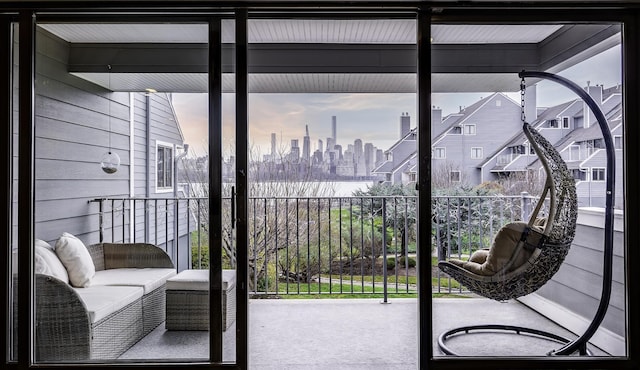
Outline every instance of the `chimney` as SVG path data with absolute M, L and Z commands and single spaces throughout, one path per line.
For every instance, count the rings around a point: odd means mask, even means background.
M 601 85 L 590 86 L 590 80 L 587 83 L 586 91 L 591 97 L 595 102 L 599 108 L 602 108 L 603 86 Z M 587 128 L 595 124 L 598 124 L 595 116 L 586 103 L 583 103 L 584 118 L 585 122 L 584 127 Z
M 410 117 L 408 113 L 409 112 L 403 112 L 401 113 L 400 122 L 400 140 L 410 132 Z
M 436 107 L 434 106 L 431 111 L 431 117 L 432 123 L 431 121 L 432 126 L 436 126 L 441 124 L 442 122 L 442 110 L 440 107 Z

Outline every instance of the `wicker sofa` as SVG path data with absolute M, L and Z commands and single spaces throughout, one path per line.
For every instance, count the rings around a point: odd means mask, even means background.
M 87 246 L 96 271 L 89 286 L 78 288 L 52 276 L 44 274 L 36 274 L 36 359 L 45 362 L 106 359 L 115 359 L 165 320 L 165 281 L 176 274 L 175 268 L 169 256 L 161 249 L 151 244 L 137 243 L 101 243 Z

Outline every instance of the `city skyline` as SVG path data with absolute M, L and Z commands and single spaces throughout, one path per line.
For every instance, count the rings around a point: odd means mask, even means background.
M 254 150 L 259 152 L 261 157 L 269 152 L 271 147 L 271 133 L 277 133 L 279 145 L 287 145 L 291 139 L 302 138 L 306 125 L 322 140 L 332 136 L 331 117 L 336 116 L 340 124 L 336 134 L 341 142 L 351 142 L 358 138 L 384 149 L 392 145 L 398 138 L 399 123 L 398 118 L 402 112 L 408 112 L 414 128 L 416 121 L 416 94 L 384 94 L 380 93 L 342 94 L 274 94 L 260 93 L 249 95 L 249 140 Z M 204 155 L 207 151 L 207 94 L 174 94 L 174 105 L 185 139 L 185 143 L 189 143 L 191 155 Z M 621 83 L 621 49 L 618 45 L 559 73 L 582 86 L 601 84 L 608 87 Z M 469 106 L 492 92 L 479 93 L 446 93 L 432 94 L 432 104 L 442 109 L 443 116 L 457 112 L 461 106 Z M 228 153 L 235 145 L 235 93 L 223 94 L 223 150 Z M 575 98 L 572 92 L 558 85 L 543 81 L 538 84 L 537 99 L 539 107 L 554 105 L 558 102 Z M 506 94 L 513 99 L 519 102 L 519 92 Z M 317 144 L 317 139 L 312 139 L 311 152 Z

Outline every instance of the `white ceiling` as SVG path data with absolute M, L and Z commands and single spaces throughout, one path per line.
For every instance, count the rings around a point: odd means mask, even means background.
M 360 20 L 276 20 L 254 19 L 248 23 L 250 43 L 337 43 L 412 44 L 416 42 L 416 21 L 408 19 Z M 360 74 L 356 73 L 334 74 L 313 74 L 271 73 L 267 74 L 250 74 L 249 79 L 250 92 L 390 92 L 403 93 L 416 91 L 416 74 Z M 39 24 L 42 28 L 71 43 L 207 43 L 207 24 L 111 24 Z M 530 43 L 540 42 L 559 29 L 561 25 L 432 25 L 432 43 L 437 44 Z M 114 73 L 110 76 L 105 73 L 84 73 L 73 73 L 79 77 L 113 90 L 128 91 L 143 91 L 147 88 L 172 92 L 206 92 L 207 75 L 195 73 Z M 432 92 L 476 91 L 484 92 L 501 91 L 517 91 L 519 88 L 517 74 L 432 74 Z M 223 41 L 231 43 L 234 39 L 234 20 L 223 20 Z M 234 91 L 234 76 L 230 74 L 224 77 L 224 91 Z
M 248 39 L 250 43 L 356 43 L 411 44 L 416 43 L 416 21 L 403 19 L 357 20 L 305 20 L 297 19 L 275 20 L 255 19 L 248 22 Z M 39 26 L 71 43 L 142 43 L 146 42 L 179 43 L 207 43 L 208 29 L 206 24 L 159 24 L 43 24 Z M 441 44 L 508 43 L 535 43 L 541 41 L 562 27 L 561 25 L 541 25 L 432 25 L 432 43 Z M 234 22 L 230 20 L 223 20 L 223 42 L 234 43 Z

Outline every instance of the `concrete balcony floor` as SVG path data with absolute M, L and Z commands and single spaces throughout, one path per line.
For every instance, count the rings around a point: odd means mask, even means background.
M 250 368 L 255 370 L 286 369 L 332 370 L 341 369 L 418 369 L 418 364 L 418 308 L 416 299 L 390 299 L 387 305 L 376 299 L 310 299 L 300 300 L 278 299 L 250 300 L 249 337 Z M 433 337 L 434 353 L 445 356 L 438 348 L 437 339 L 441 333 L 460 326 L 484 324 L 497 324 L 523 326 L 554 333 L 572 340 L 576 336 L 516 300 L 502 303 L 482 298 L 436 298 L 433 305 Z M 162 324 L 122 356 L 121 359 L 182 361 L 208 358 L 208 331 L 166 331 Z M 449 348 L 464 356 L 544 356 L 551 350 L 559 348 L 561 344 L 537 337 L 507 333 L 474 333 L 452 337 L 448 342 Z M 224 361 L 235 361 L 235 324 L 224 333 Z M 594 356 L 608 356 L 605 352 L 591 346 Z

